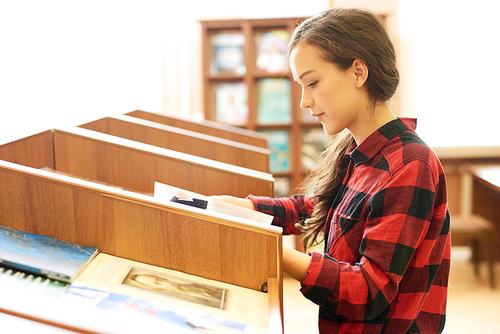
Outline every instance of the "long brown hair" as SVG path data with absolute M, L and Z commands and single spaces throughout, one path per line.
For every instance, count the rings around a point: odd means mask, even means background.
M 336 65 L 340 70 L 347 70 L 356 58 L 362 61 L 367 65 L 369 74 L 365 86 L 373 104 L 388 101 L 395 94 L 399 81 L 399 73 L 397 69 L 395 50 L 380 18 L 369 10 L 354 7 L 352 8 L 332 8 L 302 22 L 295 30 L 288 45 L 288 57 L 296 46 L 305 43 L 317 46 L 321 51 L 324 60 Z M 327 215 L 339 188 L 345 177 L 349 159 L 346 153 L 354 142 L 354 138 L 347 129 L 342 132 L 333 136 L 331 142 L 320 158 L 319 164 L 313 171 L 309 173 L 304 183 L 306 188 L 312 189 L 315 202 L 314 213 L 302 225 L 298 225 L 302 232 L 305 247 L 311 246 L 322 241 Z

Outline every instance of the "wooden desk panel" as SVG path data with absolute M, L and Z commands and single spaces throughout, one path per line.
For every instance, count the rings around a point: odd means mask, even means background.
M 37 168 L 47 167 L 54 168 L 53 134 L 51 130 L 49 130 L 44 132 L 37 134 L 18 140 L 2 145 L 0 145 L 0 159 L 10 161 L 12 162 Z
M 0 160 L 0 223 L 5 226 L 45 235 L 72 242 L 98 247 L 101 252 L 120 257 L 166 268 L 259 291 L 263 283 L 268 283 L 269 325 L 272 333 L 283 333 L 283 294 L 282 259 L 282 232 L 280 228 L 233 219 L 175 203 L 163 204 L 148 196 Z M 50 319 L 35 317 L 24 309 L 20 312 L 0 308 L 0 312 L 10 314 L 63 328 L 70 328 L 80 332 L 80 327 L 53 313 Z
M 263 148 L 268 148 L 267 138 L 265 136 L 255 132 L 207 120 L 202 120 L 198 122 L 189 121 L 171 116 L 139 110 L 136 110 L 125 114 L 126 115 L 152 121 L 196 132 L 214 136 L 239 142 Z
M 270 174 L 181 153 L 89 130 L 76 128 L 69 130 L 54 130 L 0 146 L 0 159 L 16 162 L 20 162 L 24 165 L 37 168 L 48 166 L 64 173 L 83 178 L 98 181 L 142 193 L 153 194 L 155 181 L 168 184 L 206 195 L 227 194 L 240 197 L 244 197 L 250 194 L 266 196 L 272 196 L 274 180 Z M 53 147 L 53 151 L 32 149 L 41 145 L 37 142 L 46 143 L 52 135 L 53 145 L 43 144 Z M 40 160 L 39 155 L 45 158 Z
M 257 290 L 270 278 L 281 279 L 281 229 L 235 219 L 229 220 L 223 216 L 176 204 L 162 204 L 148 196 L 6 162 L 0 160 L 0 221 L 6 226 L 53 237 L 63 240 L 98 247 L 101 252 L 133 260 Z
M 107 117 L 88 123 L 81 125 L 80 127 L 156 146 L 197 156 L 263 172 L 269 172 L 269 159 L 270 151 L 266 149 L 196 132 L 133 117 L 123 116 L 116 116 L 114 117 Z

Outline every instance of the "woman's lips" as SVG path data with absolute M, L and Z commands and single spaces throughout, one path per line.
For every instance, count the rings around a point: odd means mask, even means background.
M 314 117 L 319 121 L 321 121 L 321 119 L 324 114 L 325 113 L 319 113 L 317 114 L 312 114 L 313 118 Z

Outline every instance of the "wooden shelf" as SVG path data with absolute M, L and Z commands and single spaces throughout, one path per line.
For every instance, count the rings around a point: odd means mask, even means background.
M 281 136 L 268 136 L 271 159 L 270 172 L 276 177 L 275 196 L 289 196 L 296 192 L 296 188 L 302 184 L 307 168 L 303 163 L 304 132 L 311 130 L 322 131 L 322 125 L 313 119 L 304 119 L 304 115 L 310 114 L 300 108 L 301 89 L 294 81 L 289 70 L 284 48 L 278 48 L 280 53 L 264 54 L 268 56 L 276 56 L 277 62 L 268 64 L 281 64 L 280 71 L 264 70 L 278 68 L 273 65 L 266 67 L 262 66 L 262 53 L 259 45 L 269 41 L 270 36 L 276 37 L 285 48 L 289 37 L 298 24 L 305 18 L 289 18 L 234 20 L 214 20 L 202 21 L 204 95 L 205 119 L 215 121 L 266 134 L 272 131 L 285 131 Z M 213 44 L 215 39 L 226 33 L 241 35 L 226 36 L 227 45 Z M 227 107 L 219 102 L 232 93 L 232 100 L 236 106 Z M 276 120 L 272 110 L 275 104 L 277 112 L 288 116 L 283 120 Z M 266 121 L 259 117 L 263 107 L 268 111 Z M 324 147 L 321 139 L 310 152 L 319 147 L 318 154 Z M 264 93 L 269 103 L 258 104 Z M 218 68 L 232 68 L 234 71 L 218 71 Z M 276 162 L 280 158 L 284 159 L 280 169 Z M 282 92 L 287 95 L 280 95 L 273 91 Z M 237 86 L 223 84 L 242 84 Z M 273 35 L 264 35 L 273 31 Z

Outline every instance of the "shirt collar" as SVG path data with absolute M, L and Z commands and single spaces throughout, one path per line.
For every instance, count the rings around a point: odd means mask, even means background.
M 352 148 L 347 152 L 351 157 L 355 165 L 366 162 L 375 156 L 389 141 L 402 132 L 408 130 L 416 130 L 416 118 L 398 118 L 388 123 L 387 123 L 373 133 L 358 146 L 354 143 Z

